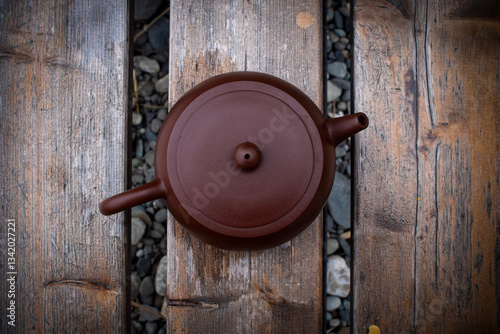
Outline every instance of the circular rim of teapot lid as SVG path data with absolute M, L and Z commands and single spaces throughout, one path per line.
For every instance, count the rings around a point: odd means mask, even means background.
M 195 92 L 196 96 L 187 103 L 180 103 L 179 110 L 172 109 L 171 114 L 176 114 L 176 122 L 164 131 L 169 131 L 168 148 L 165 144 L 156 155 L 160 177 L 167 177 L 172 191 L 186 212 L 198 222 L 209 229 L 225 235 L 240 237 L 256 237 L 279 231 L 297 220 L 313 200 L 319 186 L 323 171 L 323 145 L 317 126 L 306 108 L 284 88 L 281 80 L 269 77 L 266 82 L 249 80 L 247 76 L 237 80 L 220 80 L 215 84 L 208 84 Z M 161 171 L 167 171 L 167 175 L 161 175 Z

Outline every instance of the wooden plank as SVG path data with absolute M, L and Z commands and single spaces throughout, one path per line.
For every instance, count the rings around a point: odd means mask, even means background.
M 71 333 L 126 332 L 129 319 L 127 283 L 129 231 L 122 214 L 104 218 L 97 209 L 102 199 L 126 189 L 127 136 L 128 122 L 127 118 L 129 1 L 65 1 L 53 2 L 38 0 L 0 1 L 0 158 L 1 264 L 1 307 L 0 333 L 60 332 Z M 8 326 L 4 311 L 11 299 L 5 294 L 7 273 L 5 247 L 8 218 L 16 222 L 16 327 Z
M 370 116 L 371 126 L 359 135 L 355 143 L 354 190 L 353 332 L 364 333 L 370 325 L 378 325 L 384 333 L 491 333 L 500 331 L 500 183 L 500 99 L 500 6 L 498 2 L 484 1 L 380 1 L 356 0 L 354 10 L 354 105 L 357 112 L 364 111 Z
M 321 216 L 301 235 L 289 242 L 269 250 L 257 252 L 238 252 L 221 250 L 203 243 L 192 237 L 170 216 L 167 228 L 167 247 L 168 267 L 167 292 L 163 312 L 167 317 L 167 332 L 249 333 L 320 332 L 322 315 L 322 227 Z M 290 0 L 259 2 L 195 1 L 171 1 L 170 92 L 171 106 L 190 88 L 213 75 L 238 70 L 260 71 L 283 78 L 306 92 L 320 107 L 322 103 L 322 15 L 320 1 L 298 3 Z M 173 306 L 175 301 L 193 301 L 206 303 L 206 309 L 185 306 L 179 307 Z

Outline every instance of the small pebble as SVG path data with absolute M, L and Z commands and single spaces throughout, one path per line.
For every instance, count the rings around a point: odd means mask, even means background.
M 350 245 L 349 245 L 348 241 L 342 238 L 339 238 L 339 243 L 344 252 L 346 256 L 346 257 L 350 257 L 351 253 Z
M 159 199 L 153 201 L 153 207 L 156 208 L 160 208 L 158 209 L 165 208 L 165 204 L 163 200 Z
M 132 183 L 136 184 L 140 184 L 143 183 L 144 179 L 144 176 L 142 175 L 133 175 L 131 179 Z
M 344 54 L 343 54 L 342 50 L 336 50 L 335 53 L 335 58 L 340 62 L 344 62 L 345 60 Z
M 132 161 L 132 167 L 136 167 L 138 166 L 143 162 L 138 158 L 133 158 Z
M 350 81 L 346 79 L 333 78 L 332 81 L 334 84 L 343 89 L 346 90 L 350 89 Z M 347 75 L 346 76 L 347 78 Z
M 339 243 L 338 240 L 334 239 L 328 239 L 327 242 L 327 255 L 329 255 L 333 254 L 337 251 L 339 247 Z
M 339 313 L 342 319 L 344 319 L 348 324 L 350 321 L 350 312 L 346 310 L 339 310 Z M 348 329 L 345 333 L 348 334 L 350 333 Z M 348 327 L 343 328 L 344 329 Z M 341 331 L 338 332 L 341 333 Z M 343 331 L 342 333 L 344 333 Z
M 162 123 L 162 121 L 157 118 L 154 118 L 151 123 L 151 131 L 155 133 L 158 133 L 161 127 Z
M 346 102 L 342 101 L 337 104 L 337 109 L 343 111 L 345 111 L 347 108 Z
M 156 59 L 160 64 L 168 62 L 168 55 L 163 53 L 157 53 L 153 55 L 152 54 L 151 58 Z
M 337 309 L 341 306 L 341 302 L 342 303 L 340 298 L 336 296 L 327 296 L 326 305 L 327 310 L 331 312 Z
M 153 132 L 152 131 L 149 126 L 146 130 L 146 137 L 148 141 L 156 141 L 157 139 L 157 134 Z
M 339 7 L 339 12 L 346 17 L 350 17 L 350 10 L 346 7 L 341 7 L 340 9 Z
M 340 319 L 335 318 L 335 319 L 330 320 L 329 324 L 330 326 L 330 327 L 334 328 L 338 327 L 341 323 Z
M 163 305 L 164 298 L 163 297 L 158 295 L 159 294 L 155 294 L 154 297 L 154 304 L 153 304 L 155 308 L 161 309 Z
M 154 59 L 149 58 L 145 56 L 135 56 L 133 60 L 134 66 L 138 68 L 147 73 L 154 73 L 159 72 L 160 68 L 158 61 Z
M 134 19 L 139 21 L 140 20 L 149 20 L 155 13 L 161 4 L 163 0 L 150 0 L 146 1 L 136 1 L 134 4 Z M 139 331 L 137 332 L 142 332 L 142 327 Z
M 334 18 L 334 11 L 330 8 L 329 7 L 327 14 L 327 22 L 329 22 L 333 20 Z
M 139 288 L 139 292 L 142 298 L 144 296 L 149 296 L 153 294 L 155 290 L 154 287 L 154 280 L 152 276 L 146 276 L 142 281 Z
M 154 167 L 152 167 L 146 171 L 145 174 L 145 182 L 148 183 L 152 181 L 156 178 L 155 176 L 155 172 Z
M 340 29 L 334 29 L 335 34 L 336 34 L 340 37 L 344 37 L 346 36 L 346 32 L 344 30 Z
M 149 151 L 144 155 L 144 159 L 147 164 L 151 167 L 154 166 L 154 153 L 151 149 L 151 151 Z
M 143 33 L 136 38 L 138 39 L 135 39 L 134 44 L 135 47 L 139 48 L 144 45 L 148 40 L 148 35 Z M 134 36 L 136 36 L 140 33 L 142 29 L 136 29 L 134 33 Z
M 342 92 L 341 88 L 340 88 L 334 84 L 330 81 L 327 81 L 327 101 L 330 102 L 331 102 L 337 99 L 341 96 Z
M 351 95 L 351 94 L 350 90 L 346 90 L 342 93 L 341 100 L 345 102 L 350 101 Z
M 326 41 L 326 52 L 329 53 L 332 49 L 332 43 L 329 38 Z
M 346 300 L 343 300 L 343 304 L 344 308 L 348 311 L 350 311 L 350 301 L 348 299 L 344 299 Z
M 167 93 L 169 88 L 169 78 L 168 73 L 167 75 L 160 79 L 156 82 L 155 87 L 156 91 L 160 93 Z
M 166 232 L 164 225 L 155 221 L 153 224 L 153 228 L 163 234 Z
M 349 51 L 347 50 L 342 50 L 342 54 L 345 60 L 347 68 L 349 68 L 348 64 L 349 56 L 350 58 Z M 348 79 L 351 77 L 349 76 L 348 78 L 349 72 L 347 76 L 346 74 L 346 79 Z
M 333 219 L 329 213 L 326 218 L 326 230 L 329 231 L 334 229 L 334 223 Z
M 339 146 L 338 145 L 335 149 L 335 154 L 337 158 L 341 158 L 345 156 L 346 155 L 346 151 L 343 147 Z
M 150 295 L 151 296 L 141 296 L 141 300 L 143 305 L 153 306 L 154 300 L 154 296 Z
M 139 51 L 143 56 L 147 56 L 153 53 L 153 49 L 150 43 L 148 42 L 143 45 Z
M 155 239 L 161 239 L 163 236 L 163 234 L 157 230 L 151 230 L 150 232 L 150 236 Z
M 142 139 L 140 139 L 136 142 L 136 146 L 135 153 L 136 157 L 142 157 L 144 153 L 144 147 Z
M 152 245 L 148 245 L 144 247 L 144 249 L 145 255 L 149 257 L 150 256 L 153 254 L 153 249 Z
M 143 257 L 141 258 L 139 258 L 136 264 L 136 270 L 140 277 L 144 277 L 149 271 L 151 267 L 151 261 L 149 258 Z
M 152 239 L 150 238 L 146 238 L 146 237 L 142 239 L 143 244 L 147 247 L 149 246 L 153 246 L 155 243 L 156 242 Z
M 154 92 L 154 87 L 155 87 L 154 83 L 150 82 L 146 82 L 139 88 L 138 92 L 139 96 L 146 97 L 150 95 Z
M 337 78 L 344 79 L 347 73 L 347 68 L 344 62 L 336 61 L 327 66 L 328 73 Z
M 153 48 L 153 49 L 158 50 L 166 50 L 169 45 L 169 21 L 166 17 L 162 17 L 154 23 L 148 30 L 148 36 L 149 42 Z
M 334 42 L 334 46 L 335 50 L 340 51 L 342 51 L 346 49 L 346 45 L 340 42 L 340 41 L 335 43 Z
M 141 218 L 147 225 L 151 225 L 151 220 L 149 216 L 142 205 L 140 205 L 132 208 L 132 217 L 134 217 Z
M 328 33 L 330 38 L 330 41 L 333 43 L 335 43 L 339 41 L 340 37 L 332 31 L 328 31 L 330 32 Z
M 159 310 L 156 308 L 151 306 L 143 305 L 145 309 L 146 307 L 149 311 L 142 309 L 142 308 L 139 310 L 140 314 L 139 321 L 155 321 L 159 319 L 159 316 L 155 315 L 157 314 L 161 314 Z
M 141 323 L 139 321 L 133 320 L 131 322 L 131 326 L 137 331 L 140 333 L 141 332 L 142 332 L 143 327 Z
M 139 241 L 140 241 L 144 234 L 146 229 L 146 225 L 142 219 L 133 217 L 135 218 L 132 218 L 131 235 L 131 244 L 133 245 L 137 245 Z
M 341 11 L 335 11 L 334 16 L 334 22 L 337 28 L 342 28 L 344 27 L 344 23 L 342 15 L 340 12 Z
M 350 334 L 350 328 L 348 327 L 344 327 L 338 331 L 337 334 Z
M 147 334 L 156 334 L 158 330 L 158 326 L 157 323 L 153 322 L 147 322 L 145 327 Z
M 167 219 L 168 215 L 168 211 L 164 208 L 160 210 L 155 214 L 155 221 L 161 223 L 165 222 Z
M 167 256 L 163 256 L 157 268 L 155 279 L 155 285 L 156 293 L 161 296 L 165 296 L 166 295 L 167 273 L 167 260 L 168 262 Z
M 341 174 L 336 174 L 334 179 L 334 183 L 330 194 L 328 199 L 327 206 L 329 211 L 332 215 L 336 223 L 345 228 L 350 228 L 350 210 L 345 210 L 345 208 L 350 208 L 351 200 L 351 190 L 350 181 L 345 175 Z
M 135 127 L 136 126 L 142 123 L 142 121 L 143 117 L 142 117 L 141 113 L 137 112 L 133 112 L 132 115 L 132 123 Z
M 154 104 L 156 104 L 157 103 L 159 99 L 159 95 L 157 94 L 152 94 L 150 97 L 150 102 Z
M 165 109 L 159 109 L 158 111 L 157 118 L 161 120 L 162 121 L 166 118 L 167 114 L 167 110 Z
M 137 272 L 132 272 L 131 275 L 131 298 L 135 300 L 139 292 L 139 288 L 141 283 L 141 279 Z
M 149 124 L 155 117 L 155 113 L 149 109 L 147 109 L 146 114 L 146 119 Z

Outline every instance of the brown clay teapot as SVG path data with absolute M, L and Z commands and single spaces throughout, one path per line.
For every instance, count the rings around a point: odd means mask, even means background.
M 335 170 L 335 146 L 368 126 L 368 119 L 365 114 L 359 113 L 339 118 L 325 119 L 315 104 L 300 90 L 287 82 L 266 74 L 251 72 L 233 72 L 213 77 L 192 88 L 172 107 L 160 130 L 157 140 L 155 156 L 156 180 L 107 199 L 100 204 L 100 211 L 107 216 L 161 197 L 177 221 L 198 238 L 208 243 L 225 249 L 250 250 L 269 248 L 288 241 L 308 227 L 321 211 L 328 197 L 333 183 Z

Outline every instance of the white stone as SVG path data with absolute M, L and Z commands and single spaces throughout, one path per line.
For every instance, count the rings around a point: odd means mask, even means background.
M 339 242 L 335 239 L 328 239 L 327 242 L 327 255 L 330 255 L 334 253 L 338 250 L 339 246 Z
M 167 256 L 163 256 L 159 263 L 155 277 L 155 289 L 157 294 L 161 296 L 165 296 L 166 295 L 167 275 Z
M 134 217 L 135 218 L 132 218 L 131 241 L 132 245 L 137 245 L 142 238 L 144 234 L 146 229 L 146 225 L 142 219 Z
M 327 294 L 342 297 L 344 298 L 348 296 L 350 291 L 350 270 L 345 261 L 341 256 L 336 255 L 328 256 L 327 269 Z
M 335 296 L 327 296 L 326 305 L 327 311 L 333 311 L 337 309 L 341 306 L 341 300 L 339 297 Z
M 167 73 L 167 75 L 157 81 L 155 85 L 155 90 L 160 93 L 164 93 L 168 92 L 169 84 L 169 76 Z
M 136 67 L 147 73 L 154 73 L 159 72 L 160 68 L 160 66 L 157 60 L 153 59 L 143 56 L 135 56 L 133 59 L 134 67 Z
M 327 81 L 327 100 L 328 102 L 332 102 L 341 96 L 343 90 L 330 81 Z

